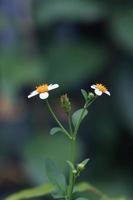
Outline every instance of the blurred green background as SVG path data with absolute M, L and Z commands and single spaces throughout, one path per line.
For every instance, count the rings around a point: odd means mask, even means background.
M 45 157 L 51 157 L 62 170 L 66 171 L 66 164 L 65 160 L 69 158 L 70 152 L 68 141 L 60 134 L 53 136 L 49 136 L 49 131 L 55 124 L 48 112 L 45 103 L 37 97 L 28 100 L 27 95 L 33 90 L 35 86 L 45 82 L 50 83 L 56 83 L 60 84 L 60 89 L 50 93 L 50 100 L 61 120 L 66 124 L 66 118 L 62 113 L 59 103 L 59 96 L 67 92 L 73 104 L 73 110 L 75 110 L 83 105 L 83 98 L 81 97 L 80 88 L 90 90 L 90 85 L 95 83 L 100 82 L 106 85 L 111 93 L 111 97 L 103 96 L 99 98 L 89 109 L 89 115 L 85 120 L 80 130 L 78 161 L 88 157 L 92 160 L 86 171 L 82 175 L 80 179 L 88 181 L 96 186 L 104 192 L 113 197 L 125 196 L 129 199 L 133 199 L 133 192 L 132 188 L 133 184 L 133 120 L 133 54 L 133 2 L 129 0 L 30 0 L 26 1 L 22 0 L 0 0 L 0 111 L 0 199 L 2 199 L 8 194 L 27 187 L 38 185 L 46 181 L 43 161 Z

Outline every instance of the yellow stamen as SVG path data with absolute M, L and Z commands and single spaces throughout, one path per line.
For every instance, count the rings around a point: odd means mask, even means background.
M 37 87 L 36 86 L 36 90 L 39 94 L 40 93 L 48 92 L 48 85 L 46 84 L 42 84 L 44 85 L 41 85 Z
M 107 89 L 104 85 L 100 84 L 96 84 L 96 88 L 100 90 L 100 91 L 104 93 L 105 91 L 106 93 Z

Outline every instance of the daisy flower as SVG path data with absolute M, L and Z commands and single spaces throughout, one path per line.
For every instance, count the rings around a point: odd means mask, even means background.
M 94 89 L 96 95 L 100 96 L 104 93 L 110 96 L 111 95 L 107 88 L 103 85 L 101 84 L 94 84 L 96 85 L 91 85 L 91 88 Z
M 47 99 L 49 95 L 48 91 L 49 93 L 49 91 L 57 88 L 60 86 L 57 84 L 53 84 L 47 85 L 49 84 L 44 84 L 39 86 L 35 88 L 37 89 L 33 91 L 28 95 L 28 98 L 30 98 L 34 96 L 39 95 L 40 98 L 43 99 Z

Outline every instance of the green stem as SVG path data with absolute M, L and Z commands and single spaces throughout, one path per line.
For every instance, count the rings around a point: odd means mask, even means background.
M 69 183 L 67 194 L 68 200 L 71 200 L 72 199 L 72 195 L 75 182 L 75 175 L 72 170 L 70 170 Z M 75 161 L 76 147 L 76 141 L 74 137 L 73 137 L 71 141 L 71 146 L 72 156 L 71 161 L 74 165 Z
M 72 138 L 68 132 L 63 126 L 56 116 L 49 103 L 47 99 L 46 101 L 47 105 L 50 112 L 55 120 L 62 130 L 69 138 L 69 139 L 73 139 Z
M 98 96 L 96 94 L 94 98 L 94 99 L 88 103 L 87 104 L 87 108 L 96 100 Z
M 73 131 L 72 128 L 71 116 L 70 111 L 67 116 L 68 116 L 68 121 L 69 129 L 72 136 Z

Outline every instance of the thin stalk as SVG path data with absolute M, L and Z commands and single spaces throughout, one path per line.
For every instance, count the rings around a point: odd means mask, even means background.
M 94 98 L 94 99 L 87 104 L 87 108 L 88 107 L 96 100 L 98 96 L 96 94 Z
M 72 195 L 75 182 L 75 175 L 72 170 L 70 171 L 69 182 L 68 191 L 67 192 L 68 200 L 71 200 L 72 199 Z M 71 146 L 72 156 L 71 161 L 74 165 L 75 164 L 75 160 L 76 148 L 76 141 L 74 137 L 71 141 Z
M 46 102 L 46 103 L 49 110 L 55 120 L 62 130 L 69 138 L 69 139 L 73 139 L 72 138 L 68 132 L 63 126 L 56 116 L 49 103 L 47 99 Z
M 73 132 L 72 127 L 71 116 L 70 111 L 67 116 L 68 118 L 69 132 L 70 130 L 71 136 Z

